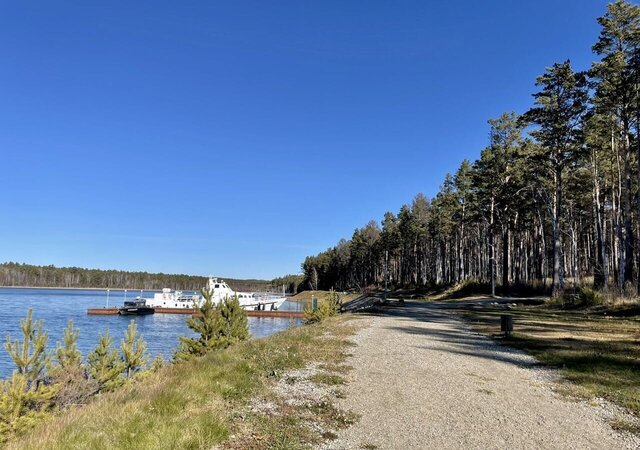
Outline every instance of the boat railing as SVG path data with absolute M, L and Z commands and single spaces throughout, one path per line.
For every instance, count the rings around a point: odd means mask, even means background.
M 261 300 L 263 300 L 281 298 L 285 296 L 284 294 L 276 292 L 255 292 L 254 294 L 254 298 Z

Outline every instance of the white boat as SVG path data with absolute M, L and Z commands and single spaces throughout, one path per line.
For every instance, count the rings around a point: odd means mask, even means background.
M 212 291 L 212 299 L 215 305 L 226 298 L 230 298 L 237 297 L 241 307 L 246 310 L 278 310 L 287 298 L 283 295 L 271 293 L 236 292 L 231 289 L 227 283 L 214 277 L 209 277 L 206 288 Z M 166 288 L 160 293 L 155 293 L 153 298 L 145 299 L 147 306 L 162 308 L 193 308 L 195 302 L 200 306 L 205 299 L 199 294 L 186 294 L 181 291 L 176 291 Z

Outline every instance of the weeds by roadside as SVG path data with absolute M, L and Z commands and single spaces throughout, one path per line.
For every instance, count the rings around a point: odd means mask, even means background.
M 352 418 L 335 409 L 330 399 L 308 405 L 288 405 L 274 401 L 275 409 L 251 410 L 251 400 L 270 396 L 271 388 L 292 369 L 301 369 L 313 360 L 322 367 L 343 362 L 349 347 L 348 338 L 356 329 L 343 317 L 337 317 L 312 326 L 291 329 L 264 339 L 245 341 L 228 348 L 180 364 L 168 366 L 149 374 L 142 385 L 130 384 L 113 392 L 103 394 L 86 406 L 68 409 L 9 445 L 9 449 L 124 448 L 154 449 L 159 448 L 210 448 L 217 445 L 227 448 L 303 448 L 331 437 L 332 430 L 348 423 Z M 320 429 L 313 424 L 319 422 L 326 424 Z

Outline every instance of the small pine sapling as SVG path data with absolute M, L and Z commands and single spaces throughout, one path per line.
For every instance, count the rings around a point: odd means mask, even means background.
M 48 340 L 48 334 L 43 329 L 43 320 L 34 321 L 32 315 L 32 309 L 29 309 L 26 318 L 21 320 L 21 330 L 23 334 L 23 342 L 18 340 L 14 341 L 8 336 L 5 344 L 5 348 L 16 365 L 18 373 L 25 375 L 28 381 L 42 380 L 45 370 L 50 361 L 50 355 L 46 352 L 46 347 Z
M 245 340 L 249 337 L 248 320 L 246 311 L 241 307 L 237 295 L 232 298 L 225 298 L 218 307 L 222 319 L 223 325 L 220 338 L 222 346 L 232 345 L 240 341 Z
M 188 359 L 195 356 L 201 356 L 213 350 L 226 347 L 249 337 L 248 321 L 246 312 L 241 307 L 237 298 L 225 298 L 216 305 L 212 298 L 213 294 L 211 290 L 203 289 L 202 293 L 204 300 L 201 305 L 196 303 L 194 307 L 197 313 L 187 321 L 187 325 L 194 331 L 200 334 L 199 338 L 180 337 L 180 347 L 174 357 L 179 360 Z
M 79 335 L 79 330 L 73 327 L 73 320 L 69 320 L 67 328 L 64 329 L 63 342 L 58 344 L 56 351 L 56 361 L 59 367 L 65 369 L 76 368 L 82 366 L 82 355 L 77 346 Z
M 133 374 L 142 370 L 148 361 L 148 357 L 146 353 L 146 343 L 141 335 L 140 337 L 137 332 L 137 323 L 132 319 L 125 333 L 125 338 L 121 342 L 122 361 L 124 365 L 124 369 L 127 378 L 131 378 Z
M 125 367 L 117 352 L 113 347 L 113 339 L 109 334 L 108 329 L 104 334 L 99 337 L 99 341 L 95 349 L 88 354 L 88 368 L 89 374 L 98 384 L 99 389 L 105 391 L 111 390 L 121 385 L 123 381 L 122 376 Z
M 29 380 L 27 375 L 16 370 L 10 379 L 0 381 L 0 444 L 14 435 L 20 435 L 37 425 L 46 416 L 52 405 L 52 400 L 57 392 L 57 386 L 49 386 Z
M 8 335 L 5 348 L 17 367 L 10 379 L 0 381 L 0 443 L 12 435 L 23 433 L 37 424 L 39 420 L 45 416 L 52 405 L 51 401 L 58 391 L 58 386 L 49 386 L 42 382 L 45 375 L 46 368 L 50 361 L 50 357 L 45 350 L 49 335 L 43 330 L 43 324 L 41 320 L 33 322 L 32 311 L 30 308 L 27 317 L 21 320 L 21 328 L 23 335 L 23 341 L 12 341 Z
M 62 343 L 58 343 L 55 356 L 55 360 L 56 364 L 49 370 L 51 383 L 59 387 L 59 389 L 54 399 L 55 404 L 60 407 L 84 404 L 98 391 L 98 384 L 95 380 L 88 378 L 82 359 L 82 355 L 77 346 L 79 335 L 79 330 L 73 327 L 73 320 L 69 320 L 67 328 L 65 328 Z

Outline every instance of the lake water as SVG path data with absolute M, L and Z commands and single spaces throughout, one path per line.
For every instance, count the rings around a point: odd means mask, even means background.
M 70 318 L 74 323 L 74 327 L 80 331 L 78 346 L 84 357 L 96 346 L 99 335 L 108 329 L 114 340 L 114 346 L 118 348 L 130 321 L 136 320 L 139 332 L 147 343 L 147 351 L 151 358 L 161 353 L 166 361 L 170 359 L 178 344 L 178 336 L 196 336 L 186 325 L 187 315 L 163 314 L 155 314 L 143 316 L 91 316 L 86 314 L 87 308 L 99 308 L 105 306 L 107 301 L 107 291 L 94 290 L 40 289 L 26 289 L 0 288 L 0 339 L 4 345 L 7 334 L 14 340 L 23 338 L 20 329 L 20 319 L 26 317 L 29 308 L 33 309 L 34 319 L 44 319 L 44 329 L 49 333 L 49 347 L 54 350 L 56 343 L 62 341 L 63 332 Z M 252 337 L 263 337 L 301 324 L 299 319 L 249 317 L 249 326 Z M 10 376 L 15 367 L 3 345 L 0 351 L 0 379 Z M 121 306 L 124 299 L 124 291 L 110 290 L 109 306 Z M 286 310 L 299 310 L 303 306 L 296 303 L 285 302 L 281 309 Z M 140 291 L 128 291 L 127 296 L 130 299 L 140 294 Z M 145 291 L 143 297 L 151 297 L 153 292 Z

